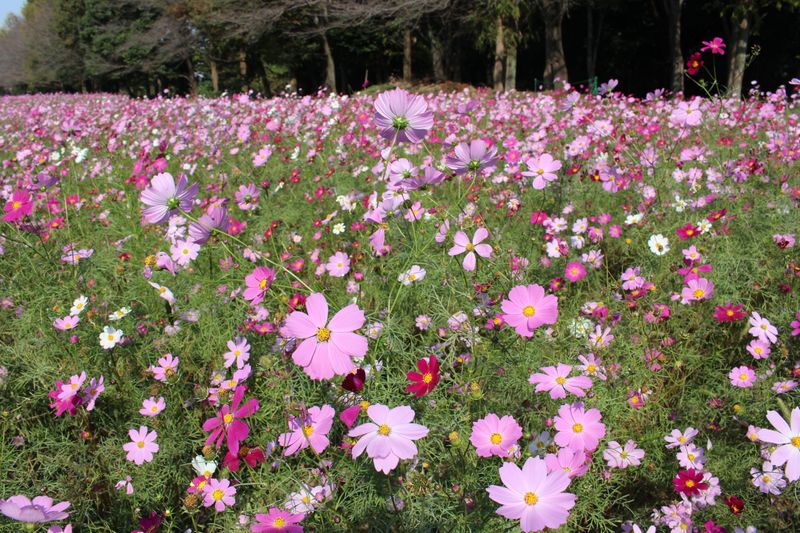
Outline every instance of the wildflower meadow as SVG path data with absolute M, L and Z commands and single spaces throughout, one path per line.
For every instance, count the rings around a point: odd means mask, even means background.
M 247 93 L 217 97 L 136 99 L 110 94 L 11 96 L 0 98 L 0 471 L 0 531 L 161 532 L 513 532 L 747 532 L 800 531 L 800 257 L 796 240 L 800 227 L 800 99 L 793 85 L 740 98 L 669 98 L 657 91 L 642 99 L 626 96 L 607 82 L 596 95 L 567 86 L 550 92 L 418 91 L 382 87 L 349 96 L 324 93 L 263 99 Z

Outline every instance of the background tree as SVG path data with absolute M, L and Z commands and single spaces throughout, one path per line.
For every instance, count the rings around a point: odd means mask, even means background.
M 534 0 L 541 16 L 544 27 L 545 54 L 544 81 L 545 87 L 553 87 L 556 79 L 566 82 L 568 81 L 568 70 L 563 46 L 562 31 L 562 23 L 569 7 L 569 0 Z

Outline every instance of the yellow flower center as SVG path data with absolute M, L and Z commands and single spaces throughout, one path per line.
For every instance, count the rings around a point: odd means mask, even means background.
M 112 335 L 108 335 L 107 338 L 109 341 L 113 341 L 114 340 L 114 336 Z
M 324 328 L 318 328 L 317 334 L 316 335 L 319 342 L 326 342 L 330 339 L 331 333 L 330 329 Z
M 731 310 L 727 310 L 726 313 L 727 316 L 730 317 L 734 316 L 734 312 Z
M 503 438 L 501 434 L 497 433 L 493 433 L 490 437 L 491 444 L 498 445 L 502 442 Z
M 743 381 L 746 381 L 748 378 L 747 374 L 743 373 L 741 375 L 740 373 L 739 379 Z
M 771 479 L 768 475 L 763 475 L 762 477 L 762 481 L 765 483 L 769 483 Z
M 141 449 L 142 447 L 143 449 L 145 445 L 144 441 L 141 441 L 137 442 L 137 447 Z
M 224 415 L 223 419 L 225 424 L 229 424 L 233 421 L 234 417 L 232 414 L 228 413 L 229 414 Z
M 366 411 L 370 405 L 370 403 L 369 402 L 364 400 L 360 402 L 360 406 L 361 410 Z
M 592 364 L 589 364 L 586 369 L 588 373 L 595 373 L 597 369 L 596 365 Z
M 264 290 L 266 287 L 267 283 L 267 279 L 262 279 L 259 283 L 258 285 L 259 289 Z
M 286 524 L 286 520 L 282 517 L 277 517 L 274 521 L 273 523 L 273 527 L 277 528 L 281 528 L 285 526 Z
M 534 306 L 529 305 L 525 307 L 524 307 L 522 311 L 523 315 L 528 318 L 532 317 L 536 314 L 536 310 Z
M 687 488 L 692 488 L 695 486 L 695 482 L 692 480 L 687 480 L 685 484 Z
M 686 438 L 685 436 L 680 436 L 678 439 L 679 442 L 681 443 L 685 443 L 687 439 Z
M 577 433 L 581 433 L 583 431 L 583 427 L 582 424 L 578 423 L 577 423 L 572 426 L 572 428 L 573 432 Z
M 383 424 L 379 426 L 378 432 L 380 435 L 387 436 L 391 433 L 391 430 L 389 426 L 385 424 Z
M 524 500 L 526 504 L 531 506 L 536 504 L 537 503 L 539 498 L 538 497 L 535 493 L 531 492 L 527 492 L 524 496 Z
M 306 437 L 309 437 L 313 432 L 313 427 L 310 425 L 305 425 L 303 428 L 303 432 Z
M 698 299 L 703 297 L 705 295 L 705 291 L 702 289 L 697 289 L 693 291 L 693 296 Z
M 690 453 L 687 456 L 690 461 L 694 461 L 695 459 L 695 455 Z
M 469 251 L 473 251 L 474 249 L 474 245 L 471 243 L 467 243 L 465 246 L 466 250 Z
M 427 384 L 431 383 L 433 379 L 433 377 L 431 373 L 425 373 L 422 378 L 422 381 Z
M 224 494 L 223 490 L 219 489 L 217 489 L 212 492 L 212 498 L 215 500 L 220 500 L 223 498 Z
M 566 382 L 566 378 L 562 377 L 557 377 L 555 381 L 560 385 L 562 385 Z
M 796 447 L 799 448 L 800 448 L 800 436 L 796 436 L 792 438 L 791 439 L 791 444 Z
M 155 405 L 151 407 L 151 411 L 155 413 L 156 412 L 158 411 L 158 407 L 159 406 Z
M 411 281 L 417 280 L 416 279 L 416 275 L 414 274 L 409 274 L 408 276 L 408 280 Z

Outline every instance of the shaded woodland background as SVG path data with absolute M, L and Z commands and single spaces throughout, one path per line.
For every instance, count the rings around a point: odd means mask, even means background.
M 0 92 L 107 91 L 150 97 L 167 89 L 173 94 L 217 94 L 252 90 L 267 96 L 284 92 L 314 93 L 320 88 L 348 93 L 386 82 L 429 83 L 454 82 L 505 89 L 551 88 L 557 78 L 592 89 L 610 77 L 619 80 L 618 90 L 640 96 L 659 87 L 698 95 L 701 91 L 684 75 L 686 59 L 701 48 L 701 41 L 722 36 L 728 46 L 724 56 L 704 54 L 707 68 L 715 70 L 726 91 L 735 96 L 746 93 L 752 80 L 769 90 L 800 74 L 800 0 L 170 0 L 28 0 L 20 16 L 9 16 L 0 32 Z

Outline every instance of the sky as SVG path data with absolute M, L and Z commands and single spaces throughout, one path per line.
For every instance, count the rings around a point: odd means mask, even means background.
M 20 14 L 22 7 L 26 0 L 0 0 L 0 25 L 2 25 L 6 18 L 9 13 L 14 13 L 18 15 Z

